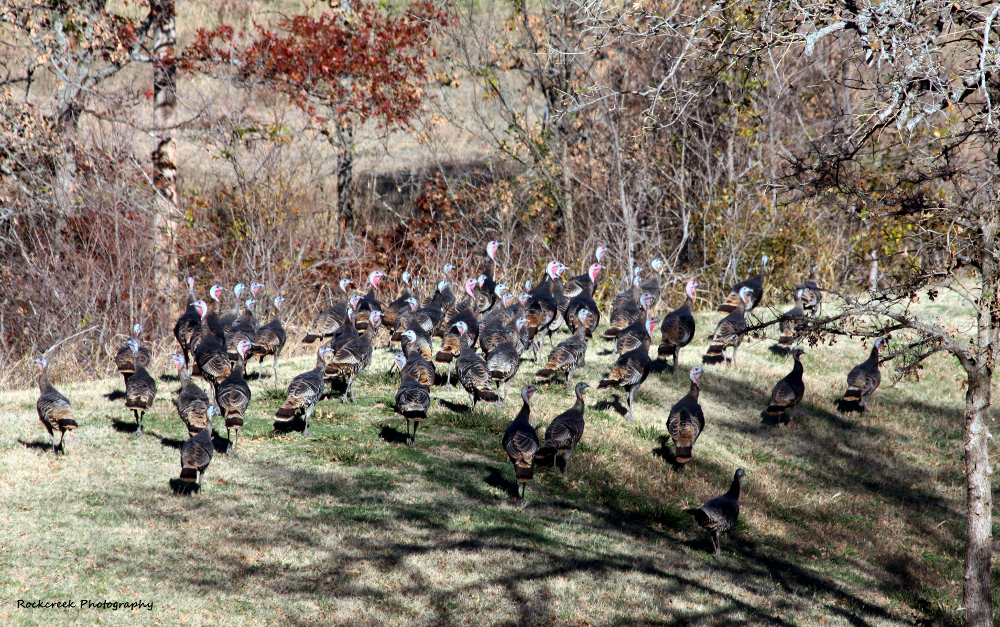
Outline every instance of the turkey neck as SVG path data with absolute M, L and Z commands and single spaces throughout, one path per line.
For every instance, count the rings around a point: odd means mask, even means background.
M 692 381 L 688 392 L 687 397 L 690 398 L 696 402 L 698 401 L 700 392 L 700 388 L 698 384 Z
M 741 489 L 741 482 L 739 477 L 734 477 L 730 488 L 727 493 L 727 496 L 734 499 L 738 499 L 740 495 Z
M 38 378 L 38 383 L 40 390 L 43 394 L 53 391 L 54 389 L 47 375 L 47 369 L 43 369 L 40 374 Z
M 585 409 L 585 405 L 582 390 L 578 390 L 576 393 L 576 401 L 572 409 L 582 415 Z
M 803 366 L 801 362 L 797 356 L 794 359 L 795 362 L 793 366 L 792 375 L 797 376 L 798 380 L 802 378 L 803 370 Z
M 552 295 L 557 298 L 564 298 L 564 288 L 562 278 L 558 278 L 553 281 L 552 291 Z
M 541 280 L 538 284 L 532 291 L 532 293 L 538 293 L 545 292 L 551 294 L 552 288 L 552 281 L 550 276 L 546 272 Z
M 524 401 L 521 409 L 515 418 L 514 422 L 523 424 L 530 425 L 530 405 L 528 401 Z
M 866 360 L 865 365 L 869 367 L 873 367 L 878 365 L 878 347 L 873 347 L 870 354 L 869 358 Z

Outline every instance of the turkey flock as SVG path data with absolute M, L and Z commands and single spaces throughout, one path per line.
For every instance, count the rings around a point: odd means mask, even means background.
M 528 281 L 517 294 L 493 272 L 500 243 L 489 242 L 485 270 L 463 282 L 460 299 L 452 289 L 453 265 L 443 266 L 441 279 L 422 292 L 423 284 L 405 271 L 397 298 L 383 303 L 381 283 L 387 275 L 378 269 L 368 275 L 365 289 L 352 294 L 350 278 L 338 282 L 342 299 L 317 314 L 300 342 L 319 345 L 314 368 L 294 377 L 275 416 L 275 430 L 298 430 L 308 437 L 310 418 L 335 378 L 345 384 L 341 402 L 354 402 L 357 377 L 370 367 L 376 346 L 388 344 L 400 376 L 394 409 L 406 422 L 406 442 L 411 445 L 432 404 L 432 387 L 462 385 L 473 410 L 482 403 L 505 409 L 510 387 L 529 351 L 537 367 L 534 383 L 560 381 L 575 392 L 575 404 L 550 422 L 541 439 L 531 423 L 531 400 L 540 388 L 527 384 L 520 389 L 521 406 L 500 442 L 513 468 L 521 499 L 533 476 L 537 459 L 563 460 L 563 474 L 586 429 L 584 392 L 592 386 L 573 377 L 583 365 L 603 315 L 594 299 L 606 246 L 596 249 L 596 261 L 577 277 L 562 278 L 569 268 L 556 260 L 548 263 L 539 281 Z M 277 380 L 277 364 L 289 338 L 281 318 L 282 296 L 270 297 L 274 318 L 262 324 L 254 313 L 263 284 L 235 285 L 230 310 L 224 311 L 225 287 L 216 284 L 207 291 L 213 305 L 196 297 L 194 279 L 187 278 L 187 306 L 173 328 L 179 351 L 172 357 L 182 385 L 172 402 L 190 437 L 180 447 L 180 483 L 197 490 L 214 454 L 212 431 L 226 427 L 227 455 L 238 455 L 239 436 L 252 398 L 245 376 L 254 356 L 261 376 L 265 358 L 271 357 L 271 375 Z M 661 289 L 662 260 L 652 259 L 649 279 L 636 267 L 629 284 L 613 300 L 602 337 L 617 360 L 597 384 L 597 390 L 621 389 L 627 401 L 626 419 L 632 423 L 636 394 L 651 372 L 653 335 L 661 329 L 655 360 L 671 361 L 673 375 L 680 373 L 680 353 L 696 336 L 694 309 L 698 281 L 686 281 L 684 302 L 660 318 L 650 314 L 666 296 Z M 792 354 L 792 372 L 776 383 L 761 418 L 774 424 L 792 422 L 805 394 L 800 336 L 810 317 L 819 314 L 823 294 L 813 268 L 808 280 L 794 289 L 794 307 L 780 317 L 777 348 Z M 764 255 L 759 275 L 736 284 L 717 309 L 723 316 L 712 331 L 703 362 L 736 366 L 738 349 L 748 332 L 748 316 L 763 300 L 767 259 Z M 118 350 L 113 360 L 125 383 L 125 407 L 133 413 L 137 434 L 158 393 L 156 379 L 148 373 L 152 355 L 140 342 L 141 325 L 134 326 L 133 335 Z M 697 439 L 707 426 L 699 400 L 700 382 L 706 371 L 699 365 L 689 371 L 690 389 L 670 409 L 665 419 L 678 468 L 692 460 Z M 40 368 L 37 411 L 56 453 L 63 451 L 66 432 L 78 428 L 71 403 L 49 381 L 46 358 L 36 360 Z M 719 534 L 735 525 L 744 470 L 738 469 L 728 492 L 689 512 L 710 533 L 716 554 L 719 550 Z M 876 339 L 869 358 L 850 371 L 840 409 L 864 411 L 880 382 L 879 355 L 886 342 Z M 556 334 L 565 325 L 569 335 L 556 344 Z M 547 339 L 552 348 L 544 361 L 540 360 Z M 208 383 L 207 393 L 194 379 Z

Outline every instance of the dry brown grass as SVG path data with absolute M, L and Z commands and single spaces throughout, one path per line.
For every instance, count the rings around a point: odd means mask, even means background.
M 67 437 L 68 456 L 54 458 L 34 414 L 34 390 L 0 394 L 1 622 L 8 624 L 328 624 L 816 624 L 882 625 L 955 622 L 960 590 L 964 495 L 961 455 L 961 398 L 956 367 L 937 359 L 920 380 L 880 391 L 872 414 L 842 417 L 833 408 L 848 369 L 866 353 L 856 342 L 842 341 L 832 347 L 814 347 L 805 356 L 807 396 L 794 426 L 763 427 L 758 416 L 773 383 L 788 371 L 790 360 L 772 355 L 764 342 L 744 346 L 739 369 L 708 367 L 702 381 L 707 427 L 687 468 L 674 472 L 664 422 L 668 408 L 688 386 L 667 371 L 655 372 L 641 389 L 635 424 L 626 424 L 614 395 L 588 390 L 587 432 L 566 476 L 540 468 L 523 508 L 510 499 L 513 473 L 499 447 L 500 434 L 520 404 L 466 413 L 464 391 L 435 388 L 432 413 L 413 448 L 397 444 L 401 422 L 391 411 L 395 377 L 386 374 L 391 354 L 382 350 L 357 386 L 359 404 L 323 401 L 308 440 L 297 433 L 274 435 L 270 419 L 281 398 L 269 376 L 252 382 L 253 400 L 240 458 L 215 457 L 202 494 L 175 498 L 167 482 L 178 475 L 177 448 L 185 433 L 169 400 L 176 382 L 160 380 L 160 393 L 142 438 L 136 438 L 121 401 L 105 399 L 121 380 L 69 383 L 58 373 L 56 385 L 74 401 L 82 428 Z M 715 559 L 682 510 L 724 491 L 736 466 L 748 469 L 742 521 Z M 16 610 L 16 599 L 152 599 L 154 612 Z M 533 405 L 533 423 L 540 426 L 572 403 L 571 393 L 558 383 L 543 388 Z M 685 370 L 699 361 L 714 314 L 700 314 L 698 339 L 681 356 Z M 610 363 L 600 339 L 592 343 L 583 380 L 596 381 Z M 279 367 L 280 388 L 312 361 L 303 355 Z M 531 361 L 522 364 L 518 384 L 534 374 Z M 166 351 L 158 345 L 157 373 Z

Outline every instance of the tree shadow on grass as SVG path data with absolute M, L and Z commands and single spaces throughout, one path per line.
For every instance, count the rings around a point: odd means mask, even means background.
M 619 610 L 622 624 L 680 624 L 679 620 L 708 620 L 719 625 L 758 624 L 793 625 L 781 616 L 804 604 L 826 609 L 854 625 L 865 626 L 900 618 L 868 602 L 837 581 L 780 556 L 799 554 L 793 545 L 755 543 L 741 533 L 728 535 L 722 542 L 722 557 L 712 557 L 704 531 L 689 541 L 652 529 L 650 523 L 660 523 L 671 529 L 691 526 L 683 512 L 631 511 L 641 494 L 625 497 L 619 489 L 580 493 L 566 483 L 566 495 L 553 497 L 543 485 L 532 484 L 527 490 L 528 510 L 497 506 L 497 495 L 489 487 L 514 500 L 518 489 L 509 465 L 488 461 L 457 462 L 428 456 L 426 473 L 452 489 L 424 494 L 418 499 L 389 498 L 395 493 L 406 494 L 406 482 L 343 480 L 343 474 L 292 468 L 272 459 L 253 468 L 261 487 L 243 489 L 280 493 L 285 498 L 259 500 L 252 509 L 232 508 L 217 511 L 218 521 L 227 531 L 225 543 L 209 543 L 207 556 L 214 564 L 211 574 L 193 578 L 178 577 L 177 560 L 156 559 L 156 545 L 137 549 L 139 555 L 104 550 L 108 573 L 129 572 L 137 558 L 148 564 L 150 577 L 175 578 L 182 591 L 197 594 L 216 589 L 217 581 L 254 581 L 254 586 L 274 595 L 275 602 L 294 604 L 310 598 L 359 603 L 376 612 L 398 611 L 392 602 L 401 596 L 422 602 L 428 614 L 421 622 L 448 623 L 465 599 L 492 588 L 510 608 L 509 624 L 548 624 L 557 622 L 549 595 L 529 595 L 524 587 L 553 579 L 622 580 L 641 585 L 653 604 L 645 609 L 626 607 Z M 503 568 L 474 568 L 442 597 L 428 578 L 441 572 L 412 567 L 427 557 L 468 564 L 492 552 L 508 555 Z M 571 510 L 590 513 L 580 524 L 601 534 L 602 543 L 581 545 L 576 535 L 546 532 L 555 510 L 561 510 L 559 520 Z M 149 516 L 173 516 L 168 507 L 153 501 L 143 510 L 121 506 L 132 499 L 127 494 L 109 493 L 109 506 L 143 525 Z M 275 528 L 268 521 L 289 516 L 288 501 L 304 504 L 320 495 L 330 495 L 336 504 L 332 512 L 306 510 L 291 523 Z M 709 598 L 711 607 L 702 614 L 683 613 L 668 601 L 694 595 Z M 284 559 L 289 552 L 327 554 L 308 569 L 289 569 Z M 392 594 L 358 572 L 375 572 L 376 578 L 404 576 Z M 782 598 L 761 605 L 743 600 L 759 595 L 776 581 Z M 482 515 L 483 504 L 490 506 L 489 514 L 474 525 L 455 527 L 455 522 Z M 334 548 L 325 543 L 332 525 L 342 536 Z M 419 531 L 415 534 L 399 534 L 400 520 Z M 455 501 L 454 490 L 472 497 L 467 502 Z M 244 555 L 249 550 L 262 557 L 249 564 Z M 614 477 L 614 467 L 597 471 Z M 638 615 L 648 611 L 657 614 L 647 620 Z

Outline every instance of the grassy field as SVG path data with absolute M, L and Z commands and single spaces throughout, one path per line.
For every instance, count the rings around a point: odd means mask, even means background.
M 434 388 L 431 414 L 413 446 L 400 445 L 404 423 L 391 409 L 398 375 L 388 373 L 391 353 L 382 348 L 356 386 L 356 405 L 326 399 L 315 413 L 310 435 L 273 433 L 272 418 L 290 378 L 314 363 L 304 352 L 280 365 L 277 386 L 269 374 L 251 381 L 253 397 L 239 457 L 215 456 L 201 494 L 175 497 L 168 484 L 179 475 L 178 448 L 187 434 L 170 401 L 178 382 L 171 371 L 160 379 L 160 394 L 139 438 L 119 396 L 121 379 L 72 383 L 56 376 L 56 386 L 73 401 L 81 428 L 67 436 L 67 455 L 54 457 L 34 411 L 35 389 L 0 393 L 0 624 L 326 625 L 331 624 L 538 625 L 835 625 L 951 624 L 960 618 L 964 492 L 961 454 L 962 396 L 958 367 L 944 357 L 933 361 L 919 380 L 877 392 L 874 410 L 864 417 L 839 415 L 834 408 L 849 368 L 868 354 L 859 342 L 843 341 L 809 349 L 804 357 L 806 398 L 793 426 L 764 427 L 759 416 L 773 384 L 790 370 L 791 359 L 771 353 L 769 340 L 744 344 L 738 369 L 707 365 L 700 396 L 708 424 L 686 469 L 675 471 L 664 424 L 670 406 L 687 391 L 687 381 L 659 365 L 639 394 L 635 424 L 625 422 L 622 395 L 587 391 L 587 431 L 566 475 L 540 468 L 523 504 L 513 500 L 513 471 L 499 446 L 502 432 L 521 405 L 512 392 L 508 407 L 467 410 L 465 391 Z M 717 559 L 683 510 L 725 491 L 737 466 L 747 469 L 741 520 Z M 151 610 L 17 609 L 16 600 L 152 601 Z M 532 422 L 540 428 L 574 401 L 561 382 L 542 386 L 533 403 Z M 699 363 L 717 314 L 702 312 L 696 340 L 681 354 L 683 371 Z M 595 384 L 611 362 L 603 339 L 592 341 L 582 379 Z M 532 378 L 536 365 L 527 360 L 516 380 L 518 387 Z M 160 354 L 155 372 L 165 373 L 166 354 Z

